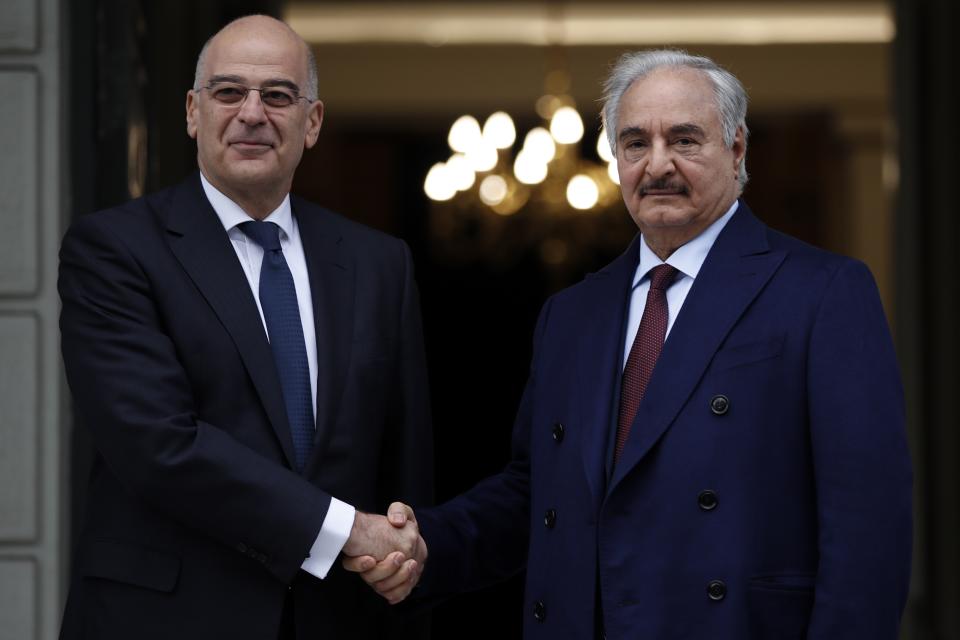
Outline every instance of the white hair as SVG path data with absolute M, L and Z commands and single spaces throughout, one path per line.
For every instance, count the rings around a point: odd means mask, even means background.
M 690 68 L 704 73 L 712 83 L 724 142 L 728 148 L 732 147 L 738 129 L 742 129 L 745 147 L 749 130 L 745 122 L 748 100 L 746 92 L 738 79 L 709 58 L 691 55 L 683 51 L 666 49 L 643 51 L 625 54 L 618 59 L 604 83 L 602 117 L 611 149 L 616 150 L 616 136 L 621 99 L 632 84 L 657 69 L 667 67 L 681 67 Z M 749 179 L 745 168 L 745 151 L 738 172 L 738 181 L 742 190 Z

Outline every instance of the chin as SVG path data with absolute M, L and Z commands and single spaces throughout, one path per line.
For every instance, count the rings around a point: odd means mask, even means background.
M 234 166 L 229 173 L 233 179 L 241 181 L 246 184 L 261 184 L 275 179 L 275 173 L 271 171 L 267 171 L 260 167 L 241 167 Z
M 681 227 L 691 223 L 696 217 L 695 212 L 692 212 L 689 207 L 681 207 L 664 204 L 652 207 L 648 206 L 637 212 L 634 218 L 641 227 L 649 227 L 653 228 L 662 227 Z

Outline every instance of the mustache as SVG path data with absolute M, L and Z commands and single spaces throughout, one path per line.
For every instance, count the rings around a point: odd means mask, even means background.
M 646 195 L 650 191 L 673 191 L 681 194 L 686 195 L 688 191 L 687 187 L 680 183 L 664 178 L 642 184 L 639 189 L 641 195 Z

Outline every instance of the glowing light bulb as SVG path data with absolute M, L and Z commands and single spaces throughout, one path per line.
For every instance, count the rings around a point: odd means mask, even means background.
M 608 140 L 605 128 L 602 128 L 598 137 L 596 149 L 600 158 L 607 163 L 615 160 Z
M 513 121 L 507 112 L 499 111 L 490 115 L 485 122 L 483 128 L 482 133 L 483 139 L 495 147 L 501 149 L 511 147 L 516 139 L 516 130 Z
M 426 194 L 431 200 L 438 201 L 446 201 L 452 199 L 457 192 L 454 182 L 445 163 L 436 163 L 429 170 L 424 182 L 424 190 Z
M 609 177 L 613 183 L 619 185 L 620 181 L 617 163 L 615 159 L 608 162 L 607 173 Z
M 498 155 L 496 147 L 481 138 L 478 143 L 466 152 L 465 157 L 467 161 L 474 170 L 478 172 L 482 172 L 491 170 L 496 167 L 498 160 Z
M 451 127 L 448 137 L 448 143 L 451 149 L 457 152 L 464 153 L 468 153 L 471 149 L 479 144 L 482 139 L 482 136 L 479 123 L 473 116 L 465 115 L 457 119 Z
M 457 191 L 464 191 L 471 188 L 475 181 L 475 173 L 470 163 L 464 155 L 459 153 L 454 153 L 445 164 L 452 183 Z
M 579 114 L 573 107 L 567 106 L 558 108 L 552 118 L 550 124 L 550 132 L 556 141 L 563 144 L 572 144 L 577 142 L 582 138 L 584 131 L 583 124 Z
M 502 176 L 495 174 L 485 176 L 479 187 L 479 195 L 481 200 L 489 206 L 494 206 L 500 204 L 506 197 L 508 191 L 508 187 L 505 180 Z
M 527 132 L 524 142 L 523 151 L 528 151 L 532 158 L 534 158 L 540 163 L 545 164 L 552 160 L 556 152 L 556 148 L 553 137 L 544 127 L 537 127 Z
M 599 198 L 599 188 L 593 179 L 583 174 L 579 174 L 572 177 L 568 183 L 566 191 L 567 200 L 572 207 L 581 210 L 586 210 L 592 208 L 597 202 Z
M 541 182 L 546 178 L 547 172 L 547 164 L 537 157 L 530 149 L 524 148 L 517 155 L 514 165 L 514 174 L 519 181 L 525 184 L 537 184 Z

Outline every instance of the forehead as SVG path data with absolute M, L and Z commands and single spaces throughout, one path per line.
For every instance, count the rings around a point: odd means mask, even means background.
M 704 73 L 694 69 L 684 68 L 661 68 L 634 82 L 623 95 L 620 104 L 618 126 L 620 130 L 627 128 L 642 128 L 648 130 L 661 130 L 677 123 L 694 123 L 707 130 L 720 125 L 712 82 Z
M 219 34 L 211 43 L 204 66 L 204 73 L 208 78 L 214 75 L 236 75 L 250 79 L 261 77 L 283 77 L 302 83 L 306 78 L 306 56 L 303 44 L 290 33 L 277 28 L 255 29 L 238 28 L 227 30 Z

